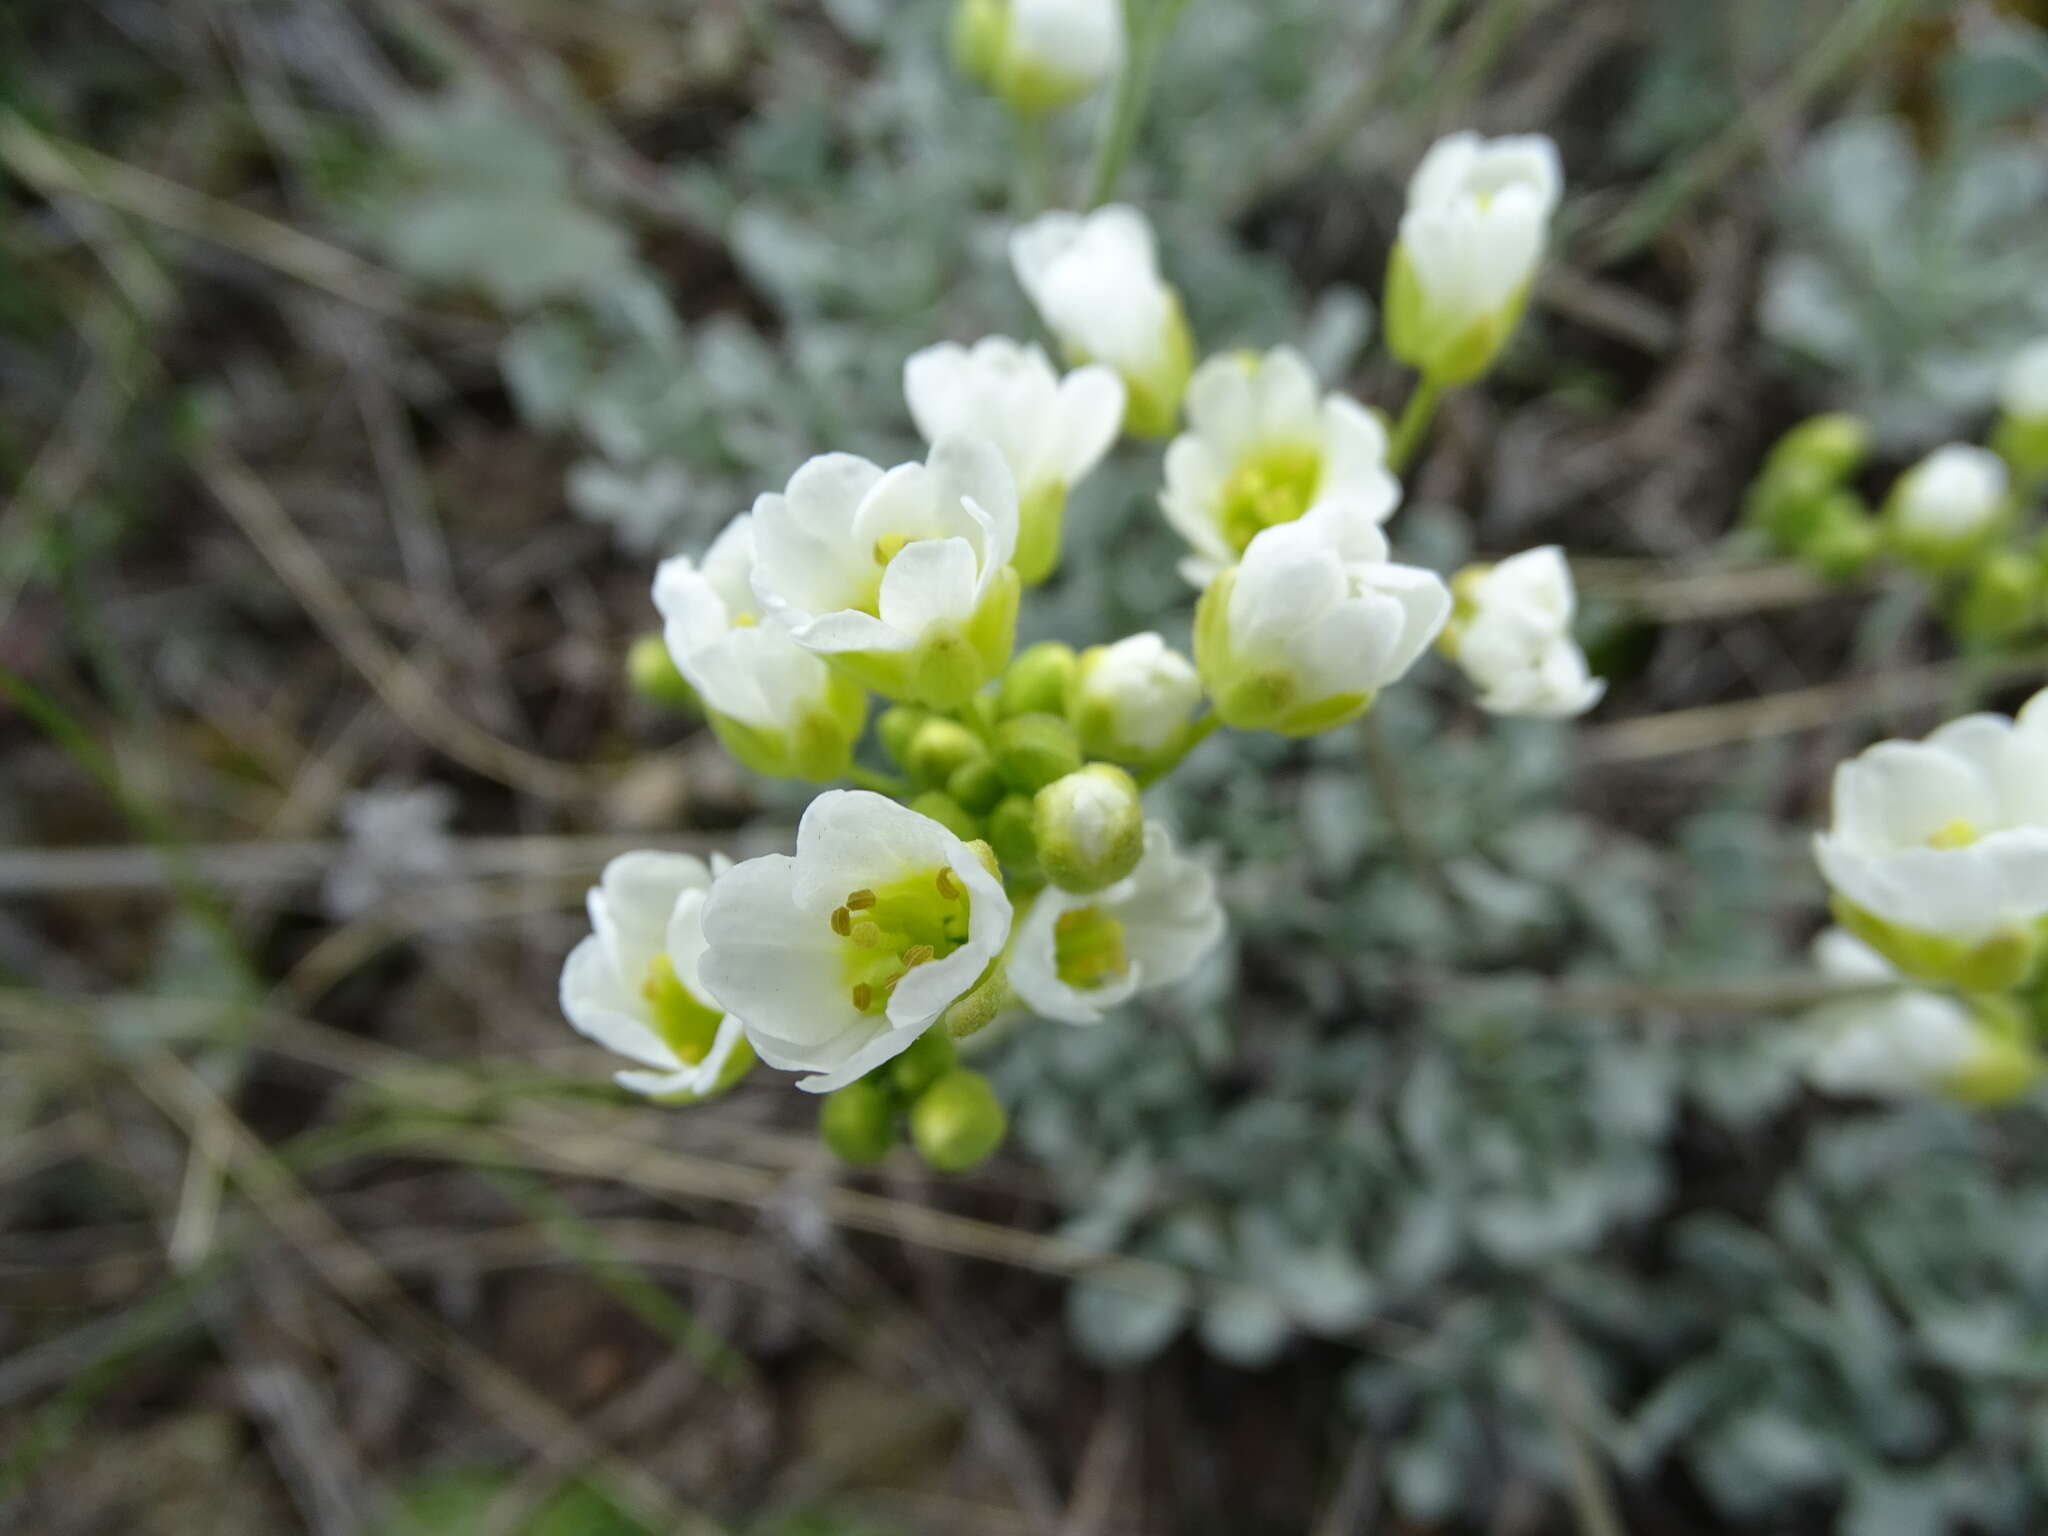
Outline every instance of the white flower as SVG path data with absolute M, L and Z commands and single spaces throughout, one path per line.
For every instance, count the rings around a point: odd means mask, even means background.
M 698 694 L 717 733 L 736 757 L 763 774 L 825 780 L 843 775 L 865 723 L 866 698 L 859 686 L 798 644 L 783 622 L 765 613 L 752 588 L 755 555 L 752 517 L 744 514 L 734 519 L 713 543 L 700 564 L 678 555 L 657 567 L 652 598 L 664 621 L 664 640 L 677 668 Z
M 1882 741 L 1836 769 L 1832 823 L 1815 841 L 1819 868 L 1838 897 L 1838 915 L 1849 928 L 1910 974 L 1990 990 L 2016 985 L 2033 970 L 2048 919 L 2048 690 L 2042 690 L 2016 720 L 1980 713 L 1946 724 L 1922 742 Z
M 737 1021 L 723 1014 L 706 992 L 698 970 L 703 950 L 702 913 L 713 872 L 695 856 L 637 850 L 612 859 L 586 900 L 593 931 L 570 952 L 561 975 L 559 1002 L 578 1032 L 649 1070 L 623 1070 L 614 1076 L 622 1087 L 658 1098 L 703 1097 L 731 1085 L 753 1060 Z
M 1057 337 L 1071 364 L 1098 362 L 1118 371 L 1128 388 L 1125 428 L 1137 436 L 1164 437 L 1172 431 L 1192 366 L 1192 345 L 1177 293 L 1160 278 L 1151 226 L 1139 211 L 1126 205 L 1111 205 L 1085 215 L 1062 211 L 1047 213 L 1012 233 L 1010 251 L 1015 272 L 1048 329 Z
M 1307 360 L 1293 349 L 1281 346 L 1262 355 L 1246 352 L 1210 358 L 1195 374 L 1187 390 L 1186 410 L 1190 426 L 1167 450 L 1161 506 L 1168 520 L 1195 550 L 1182 569 L 1198 587 L 1237 558 L 1260 530 L 1295 519 L 1318 501 L 1342 500 L 1369 511 L 1374 521 L 1383 523 L 1399 502 L 1400 486 L 1385 465 L 1387 437 L 1376 416 L 1340 393 L 1322 396 Z
M 1897 1098 L 1943 1093 L 1971 1100 L 1993 1102 L 2017 1096 L 2040 1075 L 2039 1059 L 2012 1030 L 1996 1028 L 2000 1015 L 1941 993 L 1903 987 L 1823 1004 L 1806 1019 L 1804 1046 L 1806 1076 L 1822 1092 Z M 1842 929 L 1830 929 L 1815 939 L 1814 958 L 1824 974 L 1847 983 L 1883 984 L 1905 979 L 1882 955 Z
M 1569 567 L 1558 548 L 1544 545 L 1490 565 L 1467 568 L 1453 582 L 1459 609 L 1445 635 L 1444 648 L 1480 691 L 1479 705 L 1490 712 L 1506 716 L 1573 717 L 1590 709 L 1605 692 L 1605 682 L 1590 676 L 1585 656 L 1570 634 L 1577 602 Z
M 1255 535 L 1240 564 L 1224 572 L 1205 590 L 1198 606 L 1195 635 L 1197 667 L 1224 724 L 1300 736 L 1328 729 L 1363 712 L 1379 689 L 1403 675 L 1441 629 L 1451 609 L 1450 594 L 1434 573 L 1388 562 L 1388 547 L 1374 505 L 1327 501 L 1296 519 Z
M 1143 857 L 1130 876 L 1089 896 L 1049 887 L 1041 892 L 1018 923 L 1007 966 L 1010 983 L 1024 1003 L 1042 1016 L 1078 1024 L 1094 1024 L 1137 991 L 1171 984 L 1187 977 L 1222 937 L 1225 923 L 1212 876 L 1204 865 L 1177 852 L 1165 827 L 1153 822 L 1145 827 Z
M 986 437 L 1002 455 L 1016 481 L 1020 524 L 1014 561 L 1025 584 L 1041 582 L 1057 564 L 1066 494 L 1100 463 L 1120 432 L 1125 406 L 1125 387 L 1112 369 L 1092 364 L 1060 377 L 1041 348 L 991 336 L 968 348 L 945 342 L 915 353 L 905 365 L 904 388 L 911 415 L 927 442 L 962 433 Z
M 1141 764 L 1159 756 L 1181 736 L 1202 696 L 1202 685 L 1193 663 L 1166 645 L 1156 632 L 1143 632 L 1083 653 L 1079 661 L 1069 715 L 1087 755 Z
M 1055 111 L 1086 97 L 1120 68 L 1125 47 L 1121 0 L 963 0 L 955 17 L 954 46 L 962 70 L 1000 96 L 1014 110 L 1029 117 Z
M 1982 447 L 1957 443 L 1940 447 L 1904 473 L 1895 484 L 1886 506 L 1893 538 L 1907 556 L 1942 569 L 1966 561 L 2001 524 L 2008 509 L 2009 476 L 2004 460 Z
M 1010 564 L 1019 528 L 1015 482 L 996 449 L 978 436 L 949 436 L 935 444 L 925 464 L 904 464 L 887 471 L 853 454 L 829 454 L 812 459 L 793 475 L 785 493 L 762 495 L 754 504 L 752 585 L 767 611 L 787 625 L 799 643 L 885 695 L 949 710 L 962 704 L 1007 662 L 1014 635 L 1019 580 Z
M 829 790 L 811 803 L 800 822 L 796 854 L 767 856 L 736 865 L 719 877 L 705 906 L 703 979 L 711 994 L 740 1019 L 754 1050 L 776 1067 L 811 1072 L 797 1086 L 818 1093 L 839 1088 L 904 1051 L 980 980 L 1008 940 L 1012 911 L 1002 885 L 971 847 L 941 825 L 876 793 Z
M 1466 382 L 1484 372 L 1519 319 L 1547 239 L 1549 220 L 1561 194 L 1562 176 L 1555 145 L 1541 134 L 1488 139 L 1463 131 L 1437 141 L 1414 172 L 1389 273 L 1386 307 L 1389 349 L 1441 386 Z
M 2001 404 L 2007 416 L 2024 421 L 2048 421 L 2048 336 L 2027 344 L 2008 364 L 2002 379 Z

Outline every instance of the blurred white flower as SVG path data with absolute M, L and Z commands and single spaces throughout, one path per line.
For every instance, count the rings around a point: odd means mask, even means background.
M 763 1059 L 778 1067 L 812 1073 L 797 1086 L 818 1093 L 840 1088 L 906 1049 L 977 983 L 1007 943 L 1013 910 L 1002 886 L 977 851 L 938 823 L 880 795 L 863 791 L 827 791 L 812 802 L 800 822 L 796 854 L 766 856 L 735 865 L 719 877 L 705 906 L 702 977 L 710 993 L 743 1022 L 747 1037 Z
M 1440 386 L 1464 383 L 1483 374 L 1520 318 L 1547 240 L 1549 221 L 1561 195 L 1562 175 L 1555 144 L 1541 134 L 1488 139 L 1463 131 L 1439 140 L 1427 153 L 1410 180 L 1408 202 L 1390 264 L 1385 308 L 1389 350 Z
M 961 70 L 1003 99 L 1015 111 L 1030 117 L 1056 111 L 1085 98 L 1120 69 L 1124 52 L 1123 8 L 1119 0 L 962 0 L 954 19 L 954 48 Z
M 447 877 L 454 869 L 455 848 L 447 826 L 455 807 L 455 794 L 444 785 L 428 785 L 404 788 L 378 787 L 349 796 L 340 813 L 347 842 L 323 883 L 323 905 L 329 916 L 342 921 L 358 916 L 392 896 L 417 889 L 424 879 Z
M 799 643 L 888 697 L 949 709 L 960 706 L 1007 663 L 1013 643 L 1019 584 L 1010 562 L 1017 542 L 1018 510 L 1015 481 L 995 448 L 982 438 L 962 435 L 939 440 L 924 464 L 904 464 L 887 471 L 848 453 L 810 459 L 791 479 L 785 493 L 761 495 L 753 509 L 754 589 L 767 612 L 787 625 Z
M 1923 742 L 1883 741 L 1836 769 L 1832 822 L 1815 844 L 1820 869 L 1836 895 L 1838 920 L 1908 974 L 1986 991 L 2005 990 L 2032 975 L 2048 932 L 2048 690 L 2041 691 L 2014 720 L 1995 714 L 1975 714 L 1942 726 Z
M 1209 359 L 1195 373 L 1186 393 L 1189 428 L 1166 451 L 1162 511 L 1195 552 L 1182 569 L 1198 587 L 1240 556 L 1254 536 L 1266 528 L 1294 520 L 1319 501 L 1341 500 L 1369 511 L 1374 521 L 1384 522 L 1398 504 L 1401 487 L 1385 465 L 1387 437 L 1378 417 L 1342 394 L 1321 395 L 1310 365 L 1298 351 L 1282 346 L 1263 354 L 1240 352 Z
M 1299 519 L 1266 529 L 1252 539 L 1239 564 L 1221 573 L 1205 590 L 1197 609 L 1195 645 L 1199 673 L 1223 722 L 1240 730 L 1265 730 L 1296 736 L 1327 730 L 1365 711 L 1377 690 L 1404 675 L 1447 621 L 1451 596 L 1434 572 L 1392 563 L 1375 504 L 1336 501 L 1314 506 Z
M 1935 569 L 1949 569 L 1968 562 L 2005 520 L 2009 509 L 2009 477 L 2006 462 L 1990 450 L 1957 442 L 1938 448 L 1900 476 L 1887 500 L 1886 513 L 1893 541 L 1905 556 Z
M 657 567 L 652 598 L 664 621 L 664 640 L 677 669 L 695 690 L 723 744 L 748 767 L 771 776 L 825 780 L 843 776 L 865 723 L 866 697 L 862 689 L 798 643 L 780 619 L 765 613 L 754 591 L 755 546 L 752 516 L 744 513 L 728 524 L 699 563 L 678 555 Z
M 560 1003 L 571 1024 L 586 1037 L 635 1062 L 644 1070 L 618 1071 L 614 1080 L 632 1091 L 667 1100 L 696 1099 L 721 1091 L 742 1076 L 754 1058 L 735 1020 L 723 1014 L 705 991 L 699 972 L 703 950 L 702 913 L 714 872 L 695 856 L 655 851 L 634 851 L 611 860 L 586 900 L 593 931 L 570 952 L 560 979 Z
M 1569 567 L 1558 548 L 1544 545 L 1490 565 L 1469 567 L 1452 581 L 1458 608 L 1444 635 L 1443 648 L 1480 691 L 1478 703 L 1489 712 L 1505 716 L 1568 717 L 1585 713 L 1603 696 L 1606 684 L 1590 676 L 1584 654 L 1571 635 L 1577 601 Z
M 1905 988 L 1826 1003 L 1809 1014 L 1805 1027 L 1805 1071 L 1813 1085 L 1825 1092 L 1899 1098 L 1939 1093 L 1975 1102 L 2001 1102 L 2028 1090 L 2041 1074 L 2040 1057 L 2024 1042 L 2023 1023 L 1994 1004 L 1973 1004 L 1941 993 Z M 1814 957 L 1822 973 L 1845 982 L 1878 984 L 1905 979 L 1883 956 L 1844 930 L 1830 929 L 1815 939 Z
M 1143 214 L 1128 205 L 1110 205 L 1085 215 L 1062 211 L 1045 214 L 1014 232 L 1009 245 L 1013 268 L 1045 325 L 1058 339 L 1071 366 L 1098 362 L 1120 373 L 1127 387 L 1126 430 L 1137 436 L 1164 437 L 1172 432 L 1192 367 L 1192 343 L 1177 294 L 1160 276 L 1153 233 Z
M 1166 645 L 1156 632 L 1144 632 L 1084 652 L 1079 660 L 1069 715 L 1087 755 L 1140 765 L 1159 756 L 1183 734 L 1202 696 L 1202 685 L 1192 662 Z
M 1019 527 L 1014 563 L 1027 586 L 1044 580 L 1058 563 L 1066 495 L 1104 458 L 1119 434 L 1126 405 L 1122 379 L 1110 368 L 1091 364 L 1060 377 L 1041 348 L 991 336 L 968 348 L 945 342 L 915 353 L 905 364 L 904 386 L 909 409 L 920 433 L 929 444 L 959 433 L 987 438 L 1003 456 L 1017 484 Z
M 1051 886 L 1042 891 L 1019 920 L 1006 967 L 1011 985 L 1027 1006 L 1044 1017 L 1090 1025 L 1140 990 L 1169 985 L 1187 977 L 1223 937 L 1225 922 L 1212 875 L 1203 864 L 1176 851 L 1169 831 L 1155 822 L 1145 825 L 1143 856 L 1131 875 L 1091 895 L 1074 894 Z

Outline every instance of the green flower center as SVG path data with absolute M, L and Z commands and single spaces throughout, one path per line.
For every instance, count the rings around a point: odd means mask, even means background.
M 1256 452 L 1239 465 L 1224 484 L 1219 519 L 1221 532 L 1234 551 L 1241 554 L 1254 537 L 1266 528 L 1298 519 L 1313 503 L 1322 475 L 1322 453 L 1308 445 L 1275 445 Z
M 914 967 L 944 959 L 968 941 L 971 900 L 962 882 L 949 868 L 938 867 L 877 887 L 855 890 L 829 915 L 830 928 L 844 942 L 842 961 L 852 1004 L 862 1014 L 884 1013 L 896 984 Z
M 642 994 L 649 1004 L 655 1030 L 683 1063 L 693 1065 L 703 1060 L 713 1046 L 723 1014 L 698 1000 L 683 984 L 667 954 L 656 956 L 642 985 Z
M 1129 966 L 1123 926 L 1097 907 L 1075 908 L 1061 914 L 1054 923 L 1055 969 L 1060 981 L 1078 990 L 1091 990 L 1121 976 Z
M 1967 847 L 1979 839 L 1982 834 L 1977 825 L 1967 819 L 1957 818 L 1940 827 L 1927 838 L 1927 846 L 1941 850 L 1952 850 Z

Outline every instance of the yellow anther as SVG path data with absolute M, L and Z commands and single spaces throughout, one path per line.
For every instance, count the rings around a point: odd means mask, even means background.
M 932 960 L 935 954 L 933 946 L 926 944 L 917 944 L 902 952 L 901 959 L 906 970 Z
M 935 883 L 941 897 L 950 901 L 958 898 L 962 891 L 948 869 L 942 868 L 937 871 Z
M 1958 818 L 1947 823 L 1928 837 L 1927 844 L 1934 849 L 1951 850 L 1966 847 L 1978 840 L 1981 834 L 1976 825 L 1966 819 Z
M 833 911 L 830 918 L 830 925 L 835 934 L 844 937 L 849 935 L 851 930 L 851 915 L 848 908 L 842 906 Z
M 730 618 L 731 627 L 738 628 L 747 628 L 758 627 L 760 621 L 757 614 L 750 612 L 742 612 Z
M 874 995 L 872 986 L 864 982 L 855 985 L 852 989 L 851 1000 L 856 1009 L 863 1012 L 867 1011 L 872 1004 Z
M 858 912 L 872 909 L 877 903 L 876 893 L 870 889 L 863 888 L 850 893 L 846 899 L 845 906 L 849 911 Z
M 872 922 L 864 921 L 852 925 L 850 937 L 855 944 L 865 948 L 874 948 L 880 943 L 881 931 L 878 925 Z

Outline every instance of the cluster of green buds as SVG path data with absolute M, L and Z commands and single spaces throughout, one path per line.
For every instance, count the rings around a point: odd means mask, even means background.
M 1744 518 L 1777 552 L 1799 560 L 1831 584 L 1865 579 L 1889 563 L 1917 573 L 1934 585 L 1945 620 L 1962 643 L 1982 649 L 2006 646 L 2048 630 L 2048 536 L 2026 509 L 2026 497 L 2048 470 L 2048 415 L 2034 419 L 2008 405 L 1988 448 L 1959 442 L 1940 447 L 1898 475 L 1874 509 L 1855 486 L 1872 450 L 1868 427 L 1855 416 L 1835 412 L 1803 421 L 1775 444 L 1747 495 Z
M 962 1172 L 979 1164 L 1004 1141 L 1008 1118 L 987 1077 L 960 1066 L 958 1048 L 947 1032 L 927 1031 L 893 1061 L 824 1097 L 819 1116 L 820 1135 L 829 1149 L 842 1160 L 861 1167 L 880 1163 L 897 1144 L 907 1123 L 910 1141 L 925 1162 L 940 1173 Z

